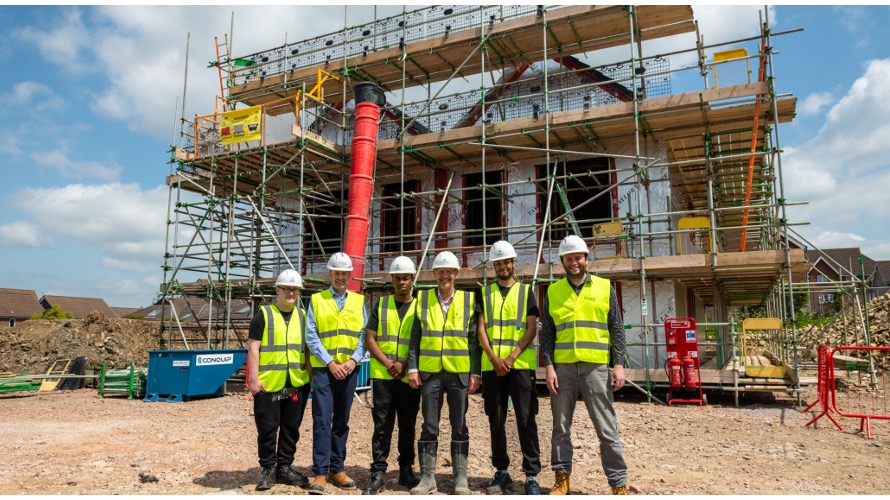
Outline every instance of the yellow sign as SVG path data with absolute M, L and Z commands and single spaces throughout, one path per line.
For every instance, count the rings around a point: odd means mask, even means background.
M 249 108 L 222 113 L 220 129 L 221 141 L 223 145 L 227 145 L 261 139 L 261 121 L 262 115 L 261 106 L 255 106 Z

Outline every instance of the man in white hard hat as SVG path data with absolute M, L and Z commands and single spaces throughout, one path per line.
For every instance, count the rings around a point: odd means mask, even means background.
M 303 487 L 308 484 L 308 478 L 292 468 L 299 432 L 310 388 L 303 328 L 304 311 L 299 307 L 299 294 L 303 284 L 299 272 L 289 268 L 278 275 L 275 285 L 276 304 L 263 305 L 250 322 L 247 360 L 248 384 L 254 403 L 254 410 L 261 477 L 256 486 L 257 490 L 269 490 L 276 482 Z
M 522 457 L 522 469 L 526 476 L 525 491 L 527 495 L 539 495 L 540 491 L 537 476 L 541 470 L 539 442 L 537 432 L 536 415 L 538 411 L 535 374 L 536 360 L 533 346 L 537 333 L 537 318 L 539 314 L 533 287 L 516 281 L 514 277 L 516 251 L 509 242 L 502 240 L 492 244 L 489 255 L 496 273 L 496 282 L 484 287 L 477 299 L 476 310 L 479 315 L 477 333 L 484 355 L 481 360 L 484 407 L 489 419 L 491 442 L 491 462 L 496 472 L 486 492 L 490 494 L 501 494 L 512 481 L 508 471 L 510 461 L 507 451 L 506 424 L 509 398 L 513 402 Z
M 309 494 L 323 494 L 328 482 L 341 489 L 356 489 L 355 482 L 346 474 L 344 466 L 349 429 L 349 418 L 357 380 L 357 368 L 365 353 L 364 341 L 367 318 L 363 295 L 347 290 L 348 281 L 353 267 L 351 258 L 343 252 L 337 252 L 330 257 L 327 266 L 332 284 L 330 288 L 312 295 L 307 313 L 306 341 L 311 353 L 313 400 L 312 408 L 313 424 L 313 470 L 315 477 L 309 487 Z
M 421 483 L 411 490 L 411 494 L 426 495 L 437 492 L 435 476 L 438 444 L 439 424 L 443 400 L 447 397 L 451 430 L 451 456 L 455 495 L 469 495 L 467 476 L 469 435 L 466 420 L 469 393 L 474 393 L 480 385 L 480 353 L 476 331 L 476 322 L 473 293 L 455 290 L 454 283 L 460 268 L 456 255 L 444 250 L 433 261 L 433 271 L 437 284 L 436 289 L 420 291 L 416 302 L 416 319 L 412 331 L 408 362 L 409 370 L 409 385 L 421 389 L 422 432 L 418 444 L 418 453 L 421 469 Z
M 374 429 L 372 436 L 372 461 L 370 467 L 370 482 L 363 490 L 363 494 L 374 495 L 385 491 L 385 476 L 395 423 L 398 419 L 398 457 L 399 471 L 398 484 L 410 489 L 420 483 L 413 470 L 415 458 L 415 427 L 420 404 L 420 390 L 409 386 L 407 372 L 409 346 L 411 333 L 415 319 L 415 309 L 411 292 L 416 270 L 414 262 L 409 257 L 399 256 L 391 263 L 389 273 L 394 290 L 394 294 L 381 297 L 371 312 L 366 329 L 365 346 L 371 355 L 370 374 L 374 404 L 372 410 Z
M 616 293 L 609 280 L 591 275 L 588 271 L 588 246 L 579 236 L 569 234 L 559 245 L 559 255 L 567 276 L 548 287 L 543 303 L 541 346 L 543 363 L 546 368 L 546 382 L 551 395 L 551 405 L 553 420 L 551 466 L 555 473 L 555 483 L 550 494 L 569 494 L 573 447 L 571 439 L 571 425 L 578 395 L 584 401 L 600 442 L 600 453 L 602 466 L 613 494 L 626 494 L 627 469 L 613 405 L 613 391 L 621 389 L 625 383 L 623 360 L 625 352 L 625 335 Z

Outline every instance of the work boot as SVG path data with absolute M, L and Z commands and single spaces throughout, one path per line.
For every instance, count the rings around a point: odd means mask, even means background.
M 550 495 L 566 495 L 569 493 L 570 483 L 570 475 L 563 470 L 559 469 L 555 471 L 555 482 L 554 487 L 550 490 Z
M 309 494 L 319 495 L 323 495 L 327 484 L 326 478 L 326 474 L 317 474 L 309 485 L 307 489 Z
M 384 471 L 371 471 L 370 482 L 363 490 L 362 493 L 364 495 L 375 495 L 385 491 L 385 486 Z
M 458 442 L 452 441 L 451 450 L 453 476 L 454 480 L 454 489 L 453 494 L 458 495 L 470 495 L 471 492 L 468 486 L 467 472 L 468 464 L 468 441 Z
M 486 494 L 493 495 L 499 495 L 503 493 L 505 489 L 512 481 L 512 479 L 507 470 L 497 470 L 490 484 L 486 489 Z
M 437 490 L 435 475 L 437 456 L 437 447 L 438 443 L 435 441 L 418 441 L 418 456 L 420 464 L 421 476 L 419 484 L 410 490 L 411 495 L 428 495 L 435 494 Z
M 622 485 L 624 486 L 615 487 L 611 487 L 611 491 L 612 495 L 628 495 L 628 491 L 626 485 Z
M 262 469 L 260 478 L 256 486 L 256 490 L 268 490 L 275 484 L 276 480 L 275 478 L 276 474 L 276 468 L 277 467 L 273 466 Z
M 400 467 L 400 470 L 398 482 L 399 485 L 404 486 L 410 489 L 418 485 L 420 480 L 415 474 L 413 470 L 413 466 L 408 465 Z
M 527 476 L 524 486 L 526 495 L 540 495 L 540 487 L 538 482 L 536 476 Z
M 343 471 L 335 473 L 329 472 L 327 478 L 330 483 L 337 487 L 341 489 L 356 489 L 356 485 L 354 481 Z
M 293 486 L 304 487 L 308 485 L 309 481 L 306 476 L 293 469 L 291 465 L 282 465 L 277 468 L 276 475 L 277 483 L 286 484 Z

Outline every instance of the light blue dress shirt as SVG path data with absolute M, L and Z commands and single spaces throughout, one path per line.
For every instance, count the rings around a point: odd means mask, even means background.
M 314 310 L 310 301 L 307 313 L 306 342 L 312 354 L 327 366 L 333 359 L 322 344 L 318 336 L 318 331 L 314 316 Z M 365 341 L 367 318 L 367 312 L 365 306 L 362 307 L 363 317 L 363 325 L 359 333 L 358 344 L 352 356 L 352 357 L 358 367 L 365 355 L 366 350 L 365 345 Z M 344 307 L 348 291 L 339 296 L 331 286 L 329 289 L 339 310 Z

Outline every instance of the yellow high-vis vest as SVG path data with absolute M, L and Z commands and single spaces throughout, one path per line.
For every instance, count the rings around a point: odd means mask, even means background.
M 296 306 L 289 322 L 285 323 L 282 314 L 276 305 L 266 305 L 261 308 L 266 326 L 261 343 L 259 355 L 258 378 L 266 388 L 267 392 L 276 392 L 283 389 L 288 378 L 294 387 L 299 387 L 309 382 L 309 376 L 306 369 L 303 338 L 304 332 L 304 311 Z
M 455 290 L 452 302 L 448 310 L 447 317 L 443 316 L 436 289 L 421 291 L 418 298 L 418 308 L 417 317 L 421 322 L 422 336 L 420 342 L 420 352 L 418 364 L 418 371 L 436 373 L 444 370 L 453 373 L 470 373 L 470 358 L 468 340 L 468 332 L 474 308 L 474 296 L 470 292 Z
M 378 309 L 379 327 L 376 338 L 377 344 L 390 361 L 407 360 L 409 352 L 410 336 L 415 317 L 415 305 L 411 304 L 407 308 L 404 318 L 400 318 L 394 296 L 391 295 L 381 298 Z M 392 379 L 383 363 L 372 357 L 370 363 L 370 378 L 391 380 Z M 407 383 L 407 376 L 402 380 Z
M 519 344 L 522 338 L 526 334 L 528 285 L 520 283 L 510 287 L 506 297 L 502 296 L 498 283 L 493 283 L 487 287 L 483 289 L 483 312 L 488 340 L 495 355 L 505 360 Z M 535 350 L 530 348 L 534 343 L 524 350 L 514 363 L 513 369 L 536 369 Z M 482 371 L 489 371 L 494 369 L 487 356 L 482 356 Z
M 364 324 L 364 296 L 354 292 L 349 292 L 346 297 L 346 301 L 342 310 L 338 308 L 330 288 L 312 295 L 310 301 L 320 341 L 323 346 L 336 363 L 341 364 L 349 360 L 358 346 L 359 336 Z M 326 367 L 324 363 L 313 354 L 310 360 L 312 367 Z
M 610 335 L 608 329 L 608 316 L 610 305 L 610 293 L 611 289 L 609 280 L 590 275 L 590 281 L 583 285 L 580 294 L 576 294 L 565 277 L 548 288 L 548 302 L 549 312 L 554 322 L 556 331 L 554 360 L 555 364 L 582 362 L 605 364 L 609 362 L 610 344 Z

